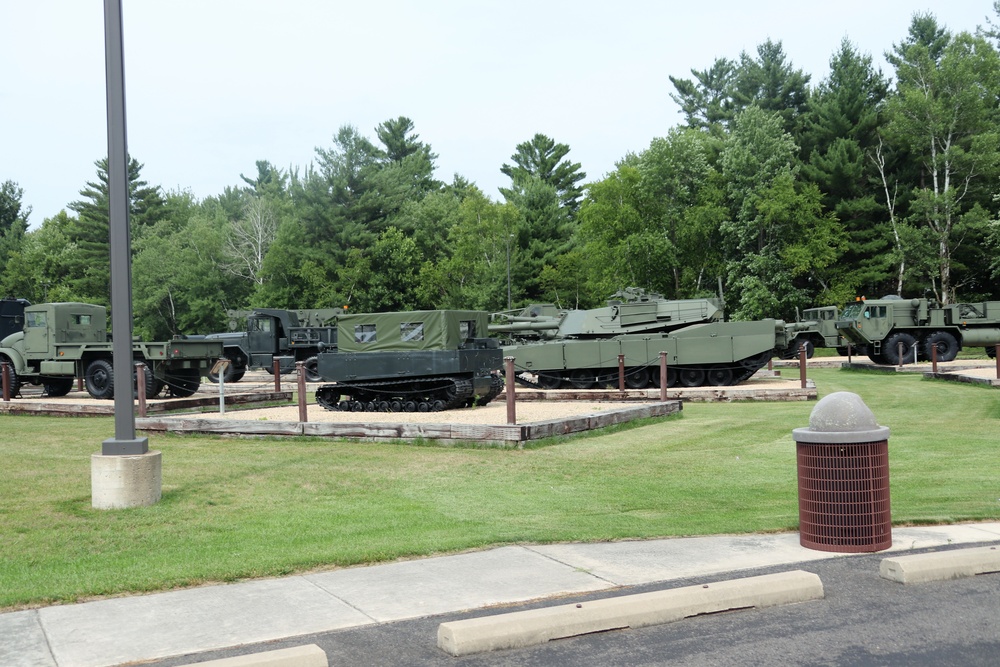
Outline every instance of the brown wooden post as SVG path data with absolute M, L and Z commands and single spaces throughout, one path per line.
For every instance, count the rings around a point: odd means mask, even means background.
M 514 364 L 515 358 L 511 356 L 504 357 L 505 368 L 507 422 L 509 424 L 516 424 L 515 390 L 514 387 Z
M 767 364 L 767 370 L 773 372 L 773 358 L 769 358 Z
M 84 389 L 84 379 L 85 378 L 81 377 L 77 379 L 77 390 L 79 391 L 83 391 Z
M 849 364 L 852 363 L 852 345 L 849 341 L 847 344 L 847 355 Z
M 137 392 L 139 417 L 143 418 L 147 417 L 146 390 L 145 363 L 140 361 L 135 363 L 136 375 L 136 384 Z
M 899 362 L 898 366 L 900 369 L 904 365 L 903 350 L 903 346 L 904 348 L 903 342 L 900 341 L 897 345 L 897 350 Z
M 274 380 L 275 392 L 281 392 L 280 367 L 280 361 L 274 358 L 272 365 Z
M 10 401 L 10 390 L 9 367 L 9 363 L 5 361 L 0 363 L 0 375 L 2 375 L 2 399 L 5 403 Z
M 938 361 L 938 352 L 937 345 L 933 344 L 931 347 L 932 373 L 936 375 L 938 371 L 937 363 Z
M 996 372 L 997 379 L 1000 379 L 1000 344 L 996 344 L 995 347 Z
M 625 368 L 624 364 L 625 354 L 618 354 L 618 377 L 619 391 L 624 393 L 625 389 Z
M 306 390 L 306 374 L 304 361 L 296 361 L 297 379 L 298 408 L 299 422 L 304 423 L 308 421 L 307 415 Z
M 807 363 L 807 352 L 805 344 L 801 344 L 799 351 L 800 384 L 802 389 L 805 389 L 807 385 L 807 373 L 806 369 Z
M 667 398 L 668 372 L 667 367 L 667 351 L 660 351 L 659 355 L 660 357 L 660 364 L 659 368 L 660 376 L 660 401 L 665 402 Z

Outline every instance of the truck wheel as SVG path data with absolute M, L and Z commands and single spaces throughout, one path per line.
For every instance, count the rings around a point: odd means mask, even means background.
M 313 356 L 305 360 L 304 367 L 307 381 L 312 382 L 316 382 L 323 381 L 323 379 L 318 372 L 318 356 Z
M 227 356 L 230 362 L 225 369 L 223 377 L 225 383 L 237 382 L 240 378 L 236 377 L 237 372 L 236 361 Z M 219 383 L 219 374 L 210 372 L 208 372 L 207 377 L 211 383 Z
M 88 392 L 93 398 L 100 399 L 112 399 L 114 395 L 114 372 L 112 363 L 104 359 L 95 359 L 87 367 L 85 373 L 85 385 Z
M 53 378 L 44 383 L 45 394 L 50 397 L 61 397 L 67 395 L 73 388 L 74 382 L 74 378 Z
M 914 363 L 914 350 L 916 346 L 916 339 L 910 334 L 903 332 L 899 332 L 889 336 L 884 343 L 882 347 L 882 355 L 889 365 L 898 365 L 901 363 Z M 900 356 L 900 343 L 902 343 L 902 356 Z
M 941 362 L 946 362 L 954 360 L 957 356 L 959 349 L 959 345 L 957 339 L 950 333 L 946 331 L 937 331 L 928 335 L 925 341 L 924 350 L 927 360 L 932 359 L 932 351 L 936 346 L 937 350 L 937 360 Z
M 200 386 L 200 382 L 201 378 L 199 369 L 177 369 L 166 377 L 166 383 L 173 397 L 182 398 L 189 397 L 195 393 Z
M 7 363 L 6 369 L 7 368 L 9 392 L 10 397 L 12 398 L 18 395 L 22 383 L 14 369 L 13 363 L 12 363 L 5 357 L 1 360 Z M 2 382 L 2 378 L 0 378 L 0 382 Z
M 161 387 L 157 382 L 152 371 L 148 365 L 144 365 L 144 374 L 145 399 L 153 399 L 158 393 Z M 134 366 L 133 371 L 133 397 L 138 398 L 138 388 L 137 373 Z

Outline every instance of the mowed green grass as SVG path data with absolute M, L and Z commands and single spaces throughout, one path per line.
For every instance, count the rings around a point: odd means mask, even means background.
M 497 544 L 638 539 L 682 535 L 796 530 L 798 520 L 794 428 L 806 426 L 815 402 L 749 403 L 686 404 L 680 416 L 590 436 L 570 438 L 520 450 L 298 439 L 255 439 L 152 435 L 149 447 L 163 452 L 163 500 L 153 507 L 110 511 L 91 509 L 90 458 L 114 429 L 112 419 L 0 416 L 0 609 L 256 577 L 478 548 Z M 899 375 L 820 369 L 809 371 L 823 395 L 836 391 L 857 392 L 891 431 L 889 445 L 892 513 L 895 524 L 1000 519 L 999 390 Z

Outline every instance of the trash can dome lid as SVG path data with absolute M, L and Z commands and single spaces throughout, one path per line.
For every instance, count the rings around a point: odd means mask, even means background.
M 889 428 L 878 425 L 872 411 L 857 394 L 850 392 L 835 392 L 826 396 L 815 405 L 810 416 L 809 428 L 793 430 L 794 439 L 798 442 L 868 442 L 888 439 Z

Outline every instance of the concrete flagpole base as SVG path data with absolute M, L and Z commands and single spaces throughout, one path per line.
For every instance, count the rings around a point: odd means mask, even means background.
M 161 499 L 162 479 L 162 457 L 160 451 L 149 451 L 139 455 L 115 455 L 93 454 L 91 461 L 92 491 L 92 506 L 97 509 L 118 509 L 153 505 Z

